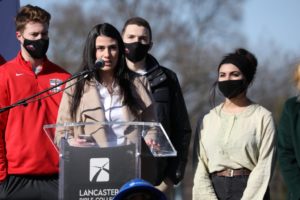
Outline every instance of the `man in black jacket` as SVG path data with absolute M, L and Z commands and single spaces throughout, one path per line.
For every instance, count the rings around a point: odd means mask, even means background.
M 152 46 L 152 34 L 150 25 L 145 19 L 138 17 L 133 17 L 135 18 L 128 19 L 124 25 L 122 32 L 123 40 L 125 45 L 126 61 L 129 68 L 139 74 L 145 75 L 150 83 L 153 97 L 156 102 L 159 122 L 162 124 L 177 152 L 177 157 L 165 159 L 159 159 L 159 170 L 156 182 L 158 188 L 164 191 L 170 197 L 172 189 L 174 184 L 178 184 L 183 178 L 185 169 L 187 162 L 188 152 L 191 135 L 191 128 L 186 107 L 177 76 L 174 72 L 160 65 L 154 57 L 148 53 Z

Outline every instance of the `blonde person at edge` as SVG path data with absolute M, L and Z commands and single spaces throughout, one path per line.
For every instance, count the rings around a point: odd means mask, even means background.
M 62 124 L 70 122 L 110 122 L 124 122 L 137 121 L 152 122 L 157 121 L 151 94 L 149 92 L 149 84 L 145 78 L 132 73 L 127 67 L 124 57 L 124 45 L 120 34 L 115 27 L 107 23 L 95 25 L 90 31 L 85 44 L 81 66 L 82 70 L 92 69 L 96 61 L 100 59 L 104 60 L 104 66 L 100 69 L 91 74 L 86 78 L 78 82 L 73 86 L 67 89 L 63 94 L 62 100 L 59 108 L 57 124 Z M 77 129 L 71 130 L 71 143 L 80 145 L 81 140 L 77 138 L 79 134 L 83 134 L 92 135 L 98 145 L 103 147 L 108 146 L 107 142 L 108 138 L 115 138 L 118 140 L 124 138 L 124 131 L 122 127 L 114 126 L 108 129 L 99 127 L 93 127 L 85 126 L 84 131 Z M 64 132 L 56 130 L 55 141 L 59 146 L 61 138 L 64 136 Z M 134 134 L 129 134 L 133 140 L 140 139 Z M 66 85 L 66 87 L 73 85 L 75 81 Z
M 203 119 L 199 137 L 200 155 L 198 155 L 199 161 L 197 165 L 194 179 L 193 194 L 193 200 L 226 200 L 257 200 L 270 199 L 268 186 L 272 175 L 275 150 L 275 127 L 273 118 L 271 113 L 263 107 L 249 99 L 247 95 L 247 90 L 249 86 L 253 81 L 256 71 L 257 65 L 257 61 L 254 55 L 245 49 L 237 49 L 235 52 L 227 54 L 218 66 L 218 81 L 214 84 L 211 95 L 211 102 L 214 106 L 216 85 L 225 98 L 225 101 L 212 109 Z
M 285 101 L 278 126 L 278 138 L 277 142 L 278 154 L 278 161 L 280 168 L 281 173 L 288 190 L 287 197 L 288 200 L 299 200 L 300 198 L 300 143 L 300 139 L 299 135 L 300 131 L 300 119 L 299 115 L 300 105 L 300 64 L 298 64 L 294 72 L 294 81 L 296 88 L 297 86 L 298 94 L 295 96 L 291 97 Z

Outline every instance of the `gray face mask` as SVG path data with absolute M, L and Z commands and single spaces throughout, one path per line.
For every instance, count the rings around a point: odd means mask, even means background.
M 133 43 L 124 43 L 126 49 L 127 49 L 125 54 L 126 58 L 133 62 L 137 62 L 142 60 L 147 55 L 148 51 L 150 48 L 150 44 L 143 44 L 139 42 L 135 42 Z

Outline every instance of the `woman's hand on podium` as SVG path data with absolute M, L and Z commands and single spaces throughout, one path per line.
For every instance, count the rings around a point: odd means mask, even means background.
M 97 145 L 95 139 L 94 140 L 93 136 L 89 135 L 79 135 L 78 137 L 69 139 L 68 141 L 70 146 L 81 147 L 90 147 L 95 146 Z

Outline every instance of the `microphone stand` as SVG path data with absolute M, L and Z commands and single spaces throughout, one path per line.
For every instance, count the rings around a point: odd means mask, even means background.
M 97 69 L 96 67 L 90 70 L 85 70 L 81 72 L 77 73 L 73 75 L 68 79 L 62 82 L 47 89 L 43 90 L 42 91 L 38 93 L 28 97 L 20 100 L 15 103 L 8 106 L 4 107 L 0 109 L 0 113 L 4 112 L 11 109 L 12 108 L 22 105 L 27 106 L 28 104 L 28 102 L 27 101 L 32 99 L 38 96 L 58 87 L 78 77 L 87 75 L 88 74 L 96 70 Z

